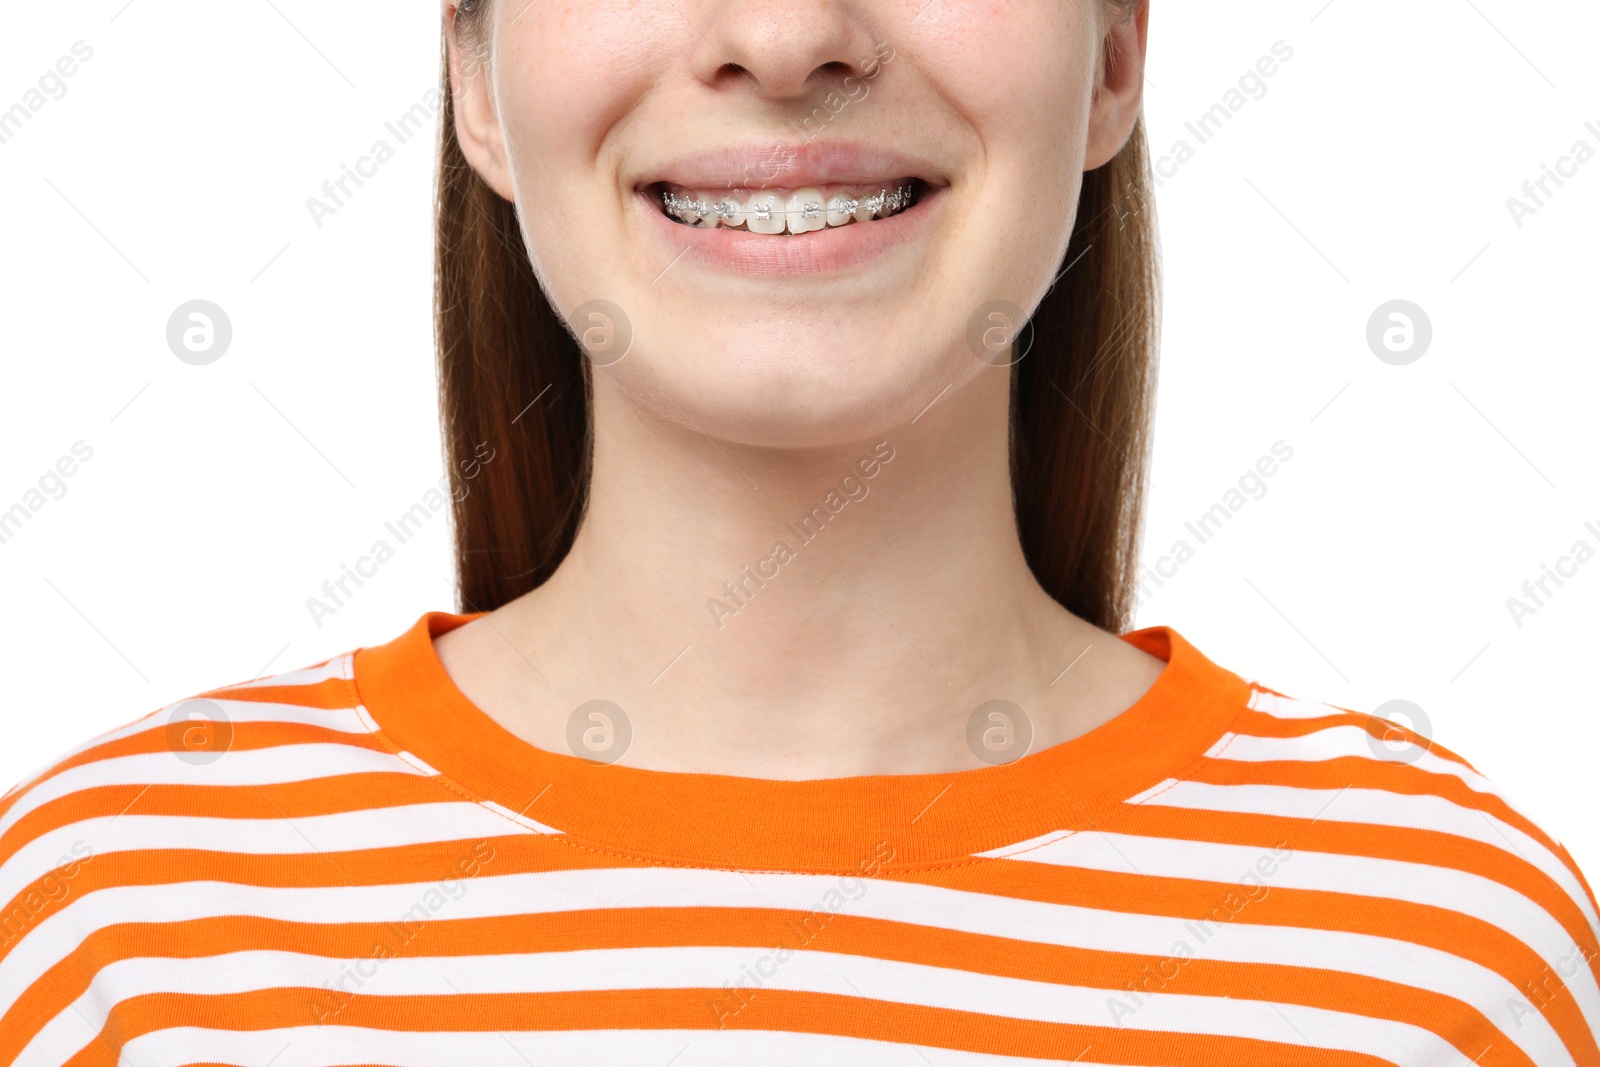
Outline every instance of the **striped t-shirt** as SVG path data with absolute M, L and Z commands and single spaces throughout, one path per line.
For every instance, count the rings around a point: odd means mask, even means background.
M 1122 637 L 1168 664 L 1135 706 L 1083 737 L 994 766 L 953 773 L 789 781 L 652 771 L 540 750 L 513 736 L 467 700 L 441 666 L 430 639 L 475 617 L 431 612 L 395 641 L 176 704 L 82 747 L 0 799 L 0 1065 L 322 1065 L 687 1067 L 834 1064 L 918 1067 L 1066 1062 L 1087 1065 L 1598 1065 L 1595 900 L 1567 853 L 1460 758 L 1366 715 L 1289 697 L 1216 666 L 1170 628 L 1150 627 Z

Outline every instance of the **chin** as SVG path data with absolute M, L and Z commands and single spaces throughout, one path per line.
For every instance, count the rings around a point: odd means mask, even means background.
M 849 326 L 819 322 L 806 327 L 752 331 L 747 323 L 702 326 L 691 336 L 674 337 L 658 349 L 638 351 L 612 369 L 631 402 L 691 427 L 713 439 L 756 448 L 824 448 L 881 435 L 911 421 L 954 379 L 962 364 L 949 354 L 949 346 L 870 323 Z M 898 345 L 885 346 L 884 336 L 904 337 Z

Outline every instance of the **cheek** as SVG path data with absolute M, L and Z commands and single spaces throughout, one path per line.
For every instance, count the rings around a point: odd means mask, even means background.
M 1087 127 L 1088 99 L 1094 71 L 1096 27 L 1082 14 L 1084 5 L 1098 0 L 1017 0 L 987 3 L 934 0 L 940 19 L 917 37 L 914 45 L 920 69 L 988 144 L 1005 147 L 1023 141 L 1036 155 L 1043 146 L 1054 150 L 1081 138 Z
M 681 31 L 687 27 L 669 4 L 633 4 L 604 0 L 501 0 L 504 13 L 497 44 L 493 86 L 532 264 L 562 306 L 569 306 L 602 282 L 586 275 L 601 267 L 585 250 L 614 243 L 624 196 L 618 179 L 619 161 L 607 146 L 629 140 L 619 135 L 682 48 Z
M 1098 0 L 1019 0 L 989 3 L 937 0 L 924 19 L 941 16 L 915 43 L 919 73 L 933 81 L 936 92 L 955 109 L 980 143 L 973 155 L 974 212 L 987 236 L 974 239 L 973 247 L 991 247 L 997 259 L 990 267 L 994 295 L 1026 305 L 1042 272 L 1055 273 L 1067 239 L 1081 183 L 1097 54 L 1098 29 L 1083 13 L 1083 4 Z M 993 234 L 1007 235 L 998 245 Z
M 608 177 L 604 147 L 662 76 L 674 53 L 682 52 L 681 31 L 686 26 L 670 4 L 639 5 L 591 0 L 563 3 L 553 0 L 502 0 L 507 16 L 496 52 L 495 93 L 512 160 L 519 173 L 547 181 L 562 180 L 575 186 L 594 185 L 596 177 Z
M 501 65 L 502 89 L 517 92 L 552 116 L 570 115 L 580 120 L 607 112 L 636 91 L 631 75 L 646 73 L 678 38 L 685 25 L 670 4 L 618 3 L 612 0 L 499 0 L 502 20 L 498 28 L 496 55 Z

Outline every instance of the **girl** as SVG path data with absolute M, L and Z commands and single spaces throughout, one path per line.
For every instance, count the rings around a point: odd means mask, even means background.
M 1157 277 L 1140 114 L 1148 10 L 1136 0 L 444 0 L 446 102 L 438 206 L 438 340 L 461 598 L 455 612 L 429 612 L 393 642 L 194 698 L 88 744 L 0 803 L 0 1064 L 504 1065 L 951 1064 L 1597 1064 L 1596 904 L 1567 854 L 1458 757 L 1380 719 L 1275 692 L 1213 663 L 1170 627 L 1127 632 L 1148 441 Z

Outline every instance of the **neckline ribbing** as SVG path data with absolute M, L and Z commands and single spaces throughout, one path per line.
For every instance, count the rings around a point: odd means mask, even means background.
M 898 869 L 952 865 L 978 854 L 1055 831 L 1098 827 L 1121 802 L 1180 772 L 1206 752 L 1248 701 L 1248 682 L 1213 663 L 1173 629 L 1156 625 L 1118 636 L 1168 663 L 1151 687 L 1131 707 L 1091 732 L 999 766 L 937 774 L 880 775 L 796 781 L 652 770 L 601 764 L 537 748 L 508 731 L 466 697 L 447 674 L 431 642 L 480 615 L 429 611 L 394 641 L 355 652 L 354 683 L 366 710 L 393 744 L 419 759 L 473 796 L 557 830 L 568 843 L 620 858 L 702 867 L 859 873 L 867 862 Z

